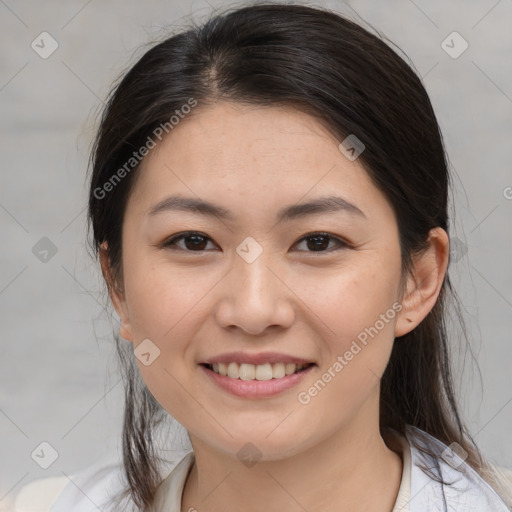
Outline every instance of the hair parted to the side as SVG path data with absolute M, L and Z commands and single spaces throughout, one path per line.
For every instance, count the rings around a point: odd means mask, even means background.
M 366 147 L 359 158 L 373 182 L 391 202 L 398 224 L 404 277 L 411 271 L 412 257 L 425 248 L 429 230 L 438 226 L 449 232 L 448 195 L 451 182 L 441 133 L 427 93 L 415 72 L 389 45 L 357 24 L 325 9 L 289 4 L 259 3 L 213 16 L 201 26 L 193 26 L 149 49 L 112 90 L 104 110 L 91 155 L 91 173 L 88 217 L 93 234 L 92 245 L 96 255 L 102 243 L 107 241 L 112 277 L 109 287 L 122 280 L 122 224 L 126 203 L 140 167 L 136 165 L 104 195 L 98 192 L 148 139 L 175 112 L 194 99 L 198 104 L 188 116 L 194 116 L 204 105 L 223 100 L 258 105 L 291 105 L 319 119 L 341 140 L 354 133 Z M 437 302 L 425 319 L 411 332 L 395 340 L 390 360 L 381 382 L 380 428 L 391 427 L 404 434 L 406 423 L 418 427 L 448 445 L 456 441 L 468 454 L 467 462 L 503 496 L 504 492 L 461 420 L 453 385 L 446 322 L 448 305 L 458 303 L 447 273 Z M 125 381 L 126 398 L 123 431 L 123 457 L 129 495 L 141 510 L 149 510 L 159 481 L 159 458 L 153 442 L 153 432 L 167 415 L 143 384 L 132 353 L 114 334 Z M 459 322 L 464 323 L 457 307 Z

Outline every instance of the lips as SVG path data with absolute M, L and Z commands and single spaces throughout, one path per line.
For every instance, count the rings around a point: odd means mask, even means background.
M 318 365 L 313 360 L 287 354 L 274 352 L 256 353 L 236 352 L 222 354 L 208 358 L 199 363 L 202 373 L 217 386 L 231 394 L 244 398 L 255 399 L 273 397 L 295 386 Z
M 265 363 L 261 365 L 255 365 L 248 363 L 237 363 L 233 361 L 229 363 L 198 364 L 201 372 L 215 387 L 239 398 L 248 399 L 267 399 L 276 397 L 298 385 L 311 372 L 318 366 L 314 363 L 304 364 L 299 366 L 294 363 Z M 217 371 L 229 371 L 232 376 L 219 374 L 213 368 L 215 364 Z M 287 365 L 290 372 L 294 367 L 294 373 L 287 375 L 286 370 Z M 277 368 L 277 373 L 274 379 L 274 372 Z M 283 372 L 283 367 L 285 375 L 281 376 Z M 272 370 L 272 378 L 269 377 Z M 254 367 L 254 378 L 252 373 Z

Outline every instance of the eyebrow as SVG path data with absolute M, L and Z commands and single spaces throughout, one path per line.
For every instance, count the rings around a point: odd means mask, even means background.
M 331 195 L 317 198 L 306 203 L 295 204 L 283 207 L 278 212 L 276 216 L 276 223 L 285 222 L 311 215 L 336 212 L 345 212 L 353 216 L 361 217 L 367 219 L 366 215 L 358 207 L 346 200 L 340 197 Z M 163 212 L 172 211 L 182 211 L 196 213 L 207 216 L 215 217 L 232 222 L 235 218 L 233 213 L 221 206 L 204 200 L 193 198 L 189 198 L 177 195 L 173 195 L 166 198 L 156 204 L 149 211 L 147 215 L 151 217 Z

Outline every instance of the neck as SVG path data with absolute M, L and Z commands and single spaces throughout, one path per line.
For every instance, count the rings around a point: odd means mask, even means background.
M 367 416 L 364 422 L 353 422 L 312 448 L 285 459 L 267 461 L 262 459 L 251 467 L 244 466 L 237 458 L 218 451 L 196 439 L 191 438 L 195 456 L 195 463 L 187 479 L 182 499 L 182 511 L 197 510 L 203 512 L 259 511 L 274 512 L 285 510 L 316 512 L 355 512 L 371 510 L 375 512 L 390 512 L 394 506 L 401 480 L 402 468 L 402 458 L 387 446 L 380 434 L 377 421 L 369 422 Z

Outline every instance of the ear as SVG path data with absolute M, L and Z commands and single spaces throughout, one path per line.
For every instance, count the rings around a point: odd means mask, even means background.
M 129 321 L 129 317 L 127 304 L 124 292 L 115 281 L 112 274 L 112 268 L 110 263 L 110 259 L 108 255 L 108 247 L 107 242 L 103 242 L 100 246 L 100 254 L 99 254 L 102 272 L 104 278 L 106 282 L 111 300 L 121 322 L 120 329 L 120 336 L 126 340 L 133 342 L 133 337 L 131 325 Z
M 407 279 L 406 290 L 401 303 L 402 307 L 395 325 L 395 337 L 403 336 L 414 329 L 428 314 L 435 305 L 447 270 L 449 259 L 449 238 L 445 230 L 439 227 L 430 229 L 427 249 L 413 259 L 414 265 L 411 274 Z

